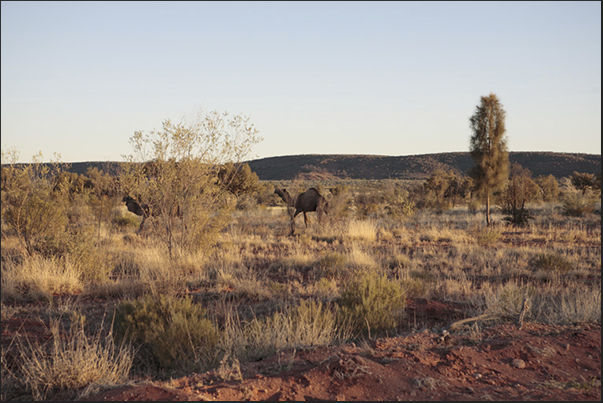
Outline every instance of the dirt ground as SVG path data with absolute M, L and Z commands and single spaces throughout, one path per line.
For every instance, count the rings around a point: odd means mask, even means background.
M 418 319 L 424 326 L 422 330 L 390 338 L 381 338 L 362 343 L 284 351 L 256 362 L 240 364 L 240 373 L 235 366 L 229 371 L 201 373 L 167 381 L 141 380 L 89 394 L 81 400 L 100 401 L 274 400 L 501 400 L 563 400 L 580 401 L 601 399 L 601 324 L 584 324 L 563 327 L 526 323 L 520 331 L 513 322 L 483 328 L 482 332 L 460 331 L 445 338 L 429 329 L 431 325 L 458 320 L 459 316 L 456 307 L 438 301 L 418 299 L 409 301 L 408 318 Z M 8 342 L 16 331 L 45 339 L 45 325 L 30 318 L 17 315 L 2 323 L 2 343 Z M 48 400 L 77 400 L 77 395 L 64 392 L 48 397 Z

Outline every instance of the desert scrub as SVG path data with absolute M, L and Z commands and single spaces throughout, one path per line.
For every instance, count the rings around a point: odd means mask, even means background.
M 118 305 L 115 315 L 115 336 L 117 341 L 130 340 L 135 345 L 140 347 L 138 357 L 149 353 L 153 359 L 151 362 L 161 369 L 174 370 L 202 370 L 213 367 L 217 358 L 215 352 L 220 336 L 218 329 L 206 316 L 206 311 L 200 306 L 193 303 L 192 299 L 188 297 L 182 298 L 163 294 L 159 295 L 146 295 L 134 301 L 124 301 Z
M 25 258 L 20 264 L 3 264 L 1 273 L 2 301 L 9 299 L 51 300 L 53 294 L 63 295 L 80 293 L 85 288 L 82 279 L 82 274 L 78 267 L 63 258 L 44 258 L 37 255 Z
M 377 225 L 373 221 L 367 220 L 352 220 L 348 222 L 345 235 L 350 239 L 355 240 L 360 240 L 368 242 L 372 242 L 376 241 L 377 237 Z
M 478 231 L 475 235 L 475 239 L 477 243 L 481 245 L 492 244 L 498 242 L 501 236 L 501 232 L 497 230 L 493 229 L 483 229 L 485 230 Z
M 565 257 L 557 253 L 551 252 L 540 254 L 533 259 L 533 264 L 535 268 L 543 270 L 553 271 L 565 273 L 572 269 L 572 263 Z
M 586 215 L 594 212 L 597 204 L 597 199 L 592 195 L 584 196 L 577 192 L 575 193 L 570 193 L 565 196 L 562 207 L 564 215 L 574 217 L 582 217 Z
M 385 276 L 377 276 L 367 273 L 362 273 L 348 284 L 343 291 L 340 299 L 342 320 L 351 322 L 356 331 L 362 334 L 373 335 L 395 332 L 397 326 L 404 315 L 405 301 L 405 287 L 398 281 L 389 279 Z
M 64 390 L 80 390 L 96 382 L 111 383 L 123 383 L 128 379 L 128 375 L 132 366 L 133 356 L 127 344 L 115 344 L 110 331 L 107 336 L 102 336 L 102 327 L 94 336 L 89 337 L 85 334 L 83 321 L 74 322 L 66 333 L 61 334 L 58 321 L 52 321 L 50 327 L 52 338 L 49 344 L 40 345 L 36 342 L 19 344 L 20 354 L 22 358 L 20 365 L 21 380 L 31 392 L 35 400 L 44 400 L 50 392 Z
M 123 230 L 129 228 L 133 229 L 137 229 L 140 225 L 141 219 L 133 214 L 123 214 L 120 212 L 113 218 L 112 223 Z
M 345 255 L 340 253 L 334 252 L 327 252 L 320 257 L 316 263 L 316 267 L 318 268 L 321 278 L 332 279 L 338 279 L 342 278 L 346 276 L 347 266 L 347 259 Z
M 288 305 L 278 310 L 271 315 L 264 318 L 255 317 L 247 322 L 241 322 L 240 317 L 234 308 L 226 308 L 225 322 L 220 343 L 220 348 L 225 354 L 243 362 L 257 360 L 284 349 L 324 345 L 329 345 L 339 340 L 347 340 L 351 333 L 350 328 L 344 323 L 338 322 L 337 307 L 311 300 L 303 300 L 297 305 Z

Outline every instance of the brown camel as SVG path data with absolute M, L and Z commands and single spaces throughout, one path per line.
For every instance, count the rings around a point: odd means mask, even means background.
M 140 226 L 136 232 L 138 234 L 142 231 L 145 221 L 149 217 L 153 217 L 158 213 L 157 210 L 152 209 L 145 203 L 140 203 L 136 201 L 133 197 L 127 195 L 123 197 L 122 201 L 126 203 L 126 206 L 129 211 L 139 216 L 142 216 L 142 220 Z M 177 206 L 176 216 L 182 219 L 183 215 L 181 209 Z
M 321 223 L 322 213 L 328 214 L 328 203 L 324 197 L 320 195 L 317 189 L 313 188 L 308 189 L 307 191 L 299 194 L 293 199 L 286 189 L 280 189 L 276 188 L 274 193 L 278 194 L 288 207 L 295 208 L 295 212 L 292 216 L 291 223 L 291 235 L 294 234 L 295 225 L 294 220 L 302 212 L 304 216 L 304 221 L 307 229 L 308 221 L 307 212 L 317 211 L 318 217 L 318 221 Z
M 122 201 L 126 203 L 126 206 L 129 211 L 139 216 L 142 216 L 142 220 L 140 226 L 136 232 L 137 234 L 141 232 L 146 219 L 148 217 L 153 215 L 148 205 L 144 203 L 140 204 L 132 197 L 127 195 L 123 197 Z

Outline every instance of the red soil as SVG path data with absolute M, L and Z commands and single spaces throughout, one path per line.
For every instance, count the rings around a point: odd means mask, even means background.
M 427 328 L 400 336 L 373 340 L 361 345 L 352 344 L 284 351 L 259 361 L 240 365 L 240 375 L 229 376 L 215 371 L 191 375 L 169 381 L 144 381 L 103 391 L 83 399 L 91 401 L 159 401 L 214 400 L 513 400 L 601 400 L 601 324 L 584 324 L 566 327 L 526 323 L 520 331 L 515 324 L 501 324 L 487 328 L 478 333 L 453 333 L 450 338 L 443 338 L 428 328 L 434 324 L 450 323 L 462 317 L 456 308 L 446 303 L 427 300 L 409 301 L 409 320 L 425 324 Z M 8 343 L 16 331 L 43 339 L 47 337 L 44 326 L 31 319 L 22 319 L 16 316 L 2 323 L 2 344 Z M 74 400 L 76 396 L 62 394 L 49 396 L 48 400 Z

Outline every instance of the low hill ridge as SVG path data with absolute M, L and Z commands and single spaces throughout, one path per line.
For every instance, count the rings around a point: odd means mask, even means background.
M 425 179 L 438 168 L 458 174 L 467 174 L 474 164 L 468 152 L 452 152 L 402 156 L 352 155 L 327 155 L 313 154 L 270 157 L 248 161 L 251 169 L 256 172 L 260 180 L 327 179 Z M 580 172 L 596 173 L 601 171 L 601 154 L 593 154 L 541 152 L 509 152 L 510 163 L 518 163 L 531 171 L 534 177 L 551 174 L 558 179 L 569 176 L 575 171 Z
M 474 164 L 468 152 L 450 152 L 418 155 L 398 156 L 323 154 L 294 155 L 270 157 L 246 161 L 261 180 L 286 180 L 303 179 L 318 180 L 341 179 L 425 179 L 438 168 L 458 174 L 467 174 Z M 532 172 L 533 177 L 552 174 L 558 179 L 569 176 L 574 172 L 596 173 L 601 171 L 601 154 L 541 152 L 509 152 L 510 163 L 517 162 Z M 85 175 L 88 168 L 95 167 L 114 174 L 118 171 L 119 162 L 71 162 L 69 171 Z

